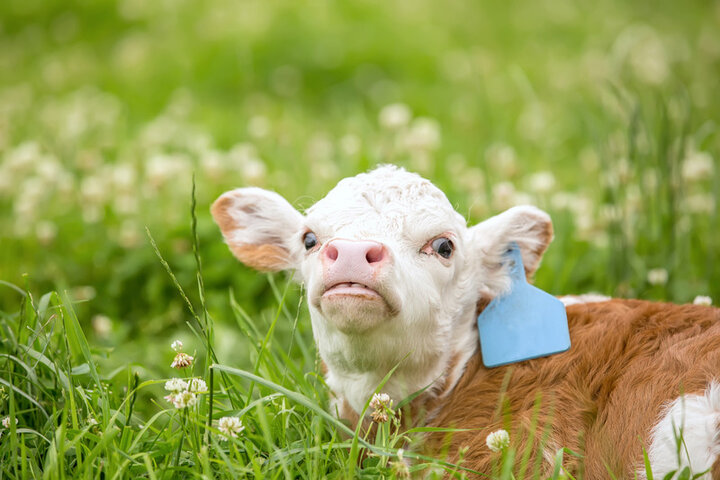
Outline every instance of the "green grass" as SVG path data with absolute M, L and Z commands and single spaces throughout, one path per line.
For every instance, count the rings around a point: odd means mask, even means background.
M 301 289 L 283 276 L 257 275 L 233 261 L 208 213 L 209 204 L 224 190 L 250 184 L 277 190 L 302 210 L 324 195 L 340 179 L 388 161 L 422 173 L 442 189 L 472 224 L 521 201 L 535 204 L 552 214 L 556 236 L 537 275 L 536 285 L 554 294 L 590 292 L 686 303 L 703 294 L 720 300 L 718 197 L 720 39 L 718 3 L 600 0 L 584 6 L 563 0 L 487 2 L 379 1 L 332 2 L 75 0 L 7 0 L 0 3 L 0 380 L 5 387 L 0 416 L 16 416 L 19 423 L 0 438 L 3 475 L 24 478 L 44 476 L 170 476 L 177 474 L 304 476 L 388 475 L 399 438 L 388 435 L 375 446 L 379 454 L 356 468 L 352 440 L 338 423 L 320 413 L 329 407 Z M 196 360 L 193 373 L 216 387 L 184 416 L 164 400 L 163 380 L 172 376 L 170 343 L 179 337 Z M 252 404 L 242 417 L 246 427 L 238 441 L 223 443 L 208 426 L 208 419 L 237 414 Z M 398 102 L 410 111 L 408 122 L 391 128 L 381 118 Z M 253 374 L 274 385 L 251 381 Z

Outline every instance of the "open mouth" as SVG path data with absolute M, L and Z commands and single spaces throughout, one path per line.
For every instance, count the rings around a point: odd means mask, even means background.
M 348 282 L 342 282 L 334 285 L 325 290 L 322 296 L 325 297 L 340 295 L 364 297 L 368 299 L 382 299 L 382 296 L 378 292 L 363 284 Z

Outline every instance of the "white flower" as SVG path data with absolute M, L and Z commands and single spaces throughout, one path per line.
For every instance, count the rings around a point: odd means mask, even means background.
M 9 429 L 11 424 L 11 420 L 9 416 L 8 416 L 4 418 L 1 423 L 4 428 Z
M 93 316 L 91 321 L 92 327 L 96 335 L 100 337 L 108 337 L 112 332 L 112 320 L 105 315 L 99 314 L 94 316 Z
M 516 153 L 513 147 L 502 143 L 494 143 L 486 150 L 485 155 L 487 162 L 490 166 L 492 168 L 506 177 L 509 177 L 517 173 L 517 162 Z
M 340 138 L 339 142 L 340 148 L 345 155 L 351 156 L 355 155 L 360 152 L 362 145 L 360 138 L 355 135 L 351 134 L 347 134 Z
M 182 379 L 178 378 L 173 378 L 165 383 L 165 390 L 172 392 L 180 392 L 184 390 L 188 389 L 188 383 Z
M 647 278 L 648 282 L 652 285 L 663 285 L 667 283 L 668 279 L 668 273 L 666 269 L 660 268 L 650 269 L 647 274 Z
M 390 130 L 394 130 L 406 126 L 410 121 L 412 114 L 410 109 L 407 105 L 400 103 L 395 103 L 383 107 L 379 114 L 379 122 L 382 127 Z
M 516 191 L 514 185 L 509 181 L 496 183 L 492 188 L 492 198 L 493 206 L 499 209 L 507 209 L 515 204 Z
M 186 353 L 180 352 L 175 357 L 171 365 L 172 368 L 181 369 L 192 365 L 194 358 Z
M 505 429 L 501 429 L 496 431 L 489 434 L 486 439 L 486 443 L 489 449 L 494 452 L 499 452 L 508 447 L 510 442 L 510 438 L 508 433 Z
M 132 165 L 124 163 L 120 163 L 110 168 L 112 182 L 117 190 L 124 191 L 131 190 L 136 184 L 136 171 Z
M 242 424 L 241 420 L 237 417 L 221 417 L 218 422 L 218 429 L 221 433 L 221 437 L 227 441 L 230 437 L 237 438 L 238 434 L 245 428 Z
M 392 471 L 394 475 L 394 478 L 403 479 L 408 479 L 412 477 L 410 473 L 409 468 L 405 462 L 401 461 L 396 462 L 391 462 Z
M 439 146 L 441 139 L 440 128 L 436 120 L 429 118 L 418 118 L 413 123 L 410 129 L 404 137 L 405 146 L 410 150 L 434 150 Z
M 389 395 L 384 393 L 377 393 L 379 394 L 374 394 L 369 404 L 374 410 L 371 414 L 372 419 L 377 423 L 386 423 L 389 419 L 388 412 L 394 414 L 391 408 L 393 402 Z
M 682 167 L 682 177 L 687 181 L 697 181 L 711 178 L 714 170 L 713 159 L 709 153 L 693 151 L 685 158 Z
M 374 409 L 378 409 L 387 406 L 389 407 L 392 403 L 392 401 L 389 395 L 385 393 L 377 393 L 373 395 L 373 396 L 370 402 L 369 406 Z
M 269 134 L 271 125 L 270 126 L 270 121 L 266 117 L 258 115 L 251 118 L 248 123 L 248 133 L 252 136 L 256 138 L 261 138 L 266 136 Z
M 708 296 L 705 296 L 699 295 L 694 298 L 693 303 L 693 304 L 698 305 L 711 306 L 712 304 L 712 298 Z
M 205 381 L 199 378 L 193 378 L 188 381 L 187 390 L 193 393 L 207 393 L 208 389 Z
M 92 416 L 89 416 L 87 420 L 88 425 L 95 426 L 93 425 L 98 425 L 98 421 Z
M 183 347 L 183 345 L 182 341 L 178 340 L 174 340 L 176 341 L 172 342 L 171 347 L 175 352 L 179 352 Z
M 197 397 L 194 393 L 187 391 L 183 391 L 178 393 L 169 395 L 163 398 L 168 401 L 172 403 L 176 408 L 180 409 L 193 406 L 197 403 Z
M 552 172 L 546 171 L 542 171 L 534 174 L 529 177 L 528 183 L 530 190 L 536 193 L 548 193 L 554 189 L 555 183 L 555 178 Z
M 705 193 L 695 193 L 684 198 L 684 206 L 690 213 L 705 214 L 711 214 L 715 207 L 715 198 L 713 194 Z
M 56 238 L 58 229 L 55 223 L 51 221 L 39 221 L 36 225 L 36 235 L 39 241 L 43 245 L 49 245 Z
M 252 157 L 245 160 L 242 165 L 241 170 L 243 177 L 248 184 L 256 185 L 261 183 L 265 180 L 267 173 L 267 169 L 263 161 L 258 158 L 252 158 Z

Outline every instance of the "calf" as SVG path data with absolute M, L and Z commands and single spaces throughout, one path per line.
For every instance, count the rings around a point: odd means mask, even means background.
M 519 249 L 527 278 L 532 276 L 553 236 L 549 215 L 531 206 L 516 207 L 469 228 L 439 189 L 419 176 L 390 165 L 344 180 L 302 215 L 278 194 L 257 188 L 242 188 L 225 193 L 212 205 L 212 213 L 234 255 L 244 264 L 262 271 L 294 270 L 306 286 L 314 336 L 326 370 L 326 380 L 333 393 L 333 410 L 341 417 L 357 423 L 361 411 L 389 370 L 397 368 L 382 390 L 397 401 L 419 391 L 410 408 L 429 425 L 470 429 L 453 434 L 450 455 L 456 459 L 461 448 L 467 446 L 463 465 L 489 473 L 495 454 L 484 445 L 486 435 L 510 423 L 511 442 L 523 452 L 527 445 L 539 462 L 550 459 L 560 446 L 582 453 L 584 458 L 565 467 L 590 479 L 608 477 L 608 471 L 625 478 L 642 471 L 644 447 L 657 478 L 681 465 L 720 479 L 720 384 L 714 382 L 720 375 L 720 310 L 710 307 L 664 304 L 630 300 L 579 303 L 566 307 L 572 348 L 564 353 L 491 369 L 484 367 L 478 339 L 477 315 L 489 302 L 512 287 L 505 254 L 513 241 Z M 442 447 L 443 437 L 428 437 L 427 447 L 436 451 Z M 684 442 L 678 452 L 676 438 Z

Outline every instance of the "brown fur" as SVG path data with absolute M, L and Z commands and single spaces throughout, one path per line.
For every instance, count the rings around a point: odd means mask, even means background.
M 720 480 L 720 457 L 718 457 L 714 463 L 711 470 L 711 478 L 714 480 Z
M 289 254 L 284 248 L 269 244 L 260 245 L 244 244 L 230 244 L 230 249 L 237 258 L 246 265 L 261 271 L 271 272 L 283 270 L 287 266 Z
M 535 437 L 531 465 L 542 464 L 542 456 L 553 455 L 559 447 L 567 447 L 584 455 L 583 460 L 566 455 L 566 467 L 583 479 L 609 478 L 608 469 L 619 478 L 631 478 L 642 463 L 642 448 L 648 446 L 650 428 L 659 420 L 662 407 L 684 393 L 702 393 L 712 379 L 720 379 L 720 309 L 690 305 L 675 305 L 632 300 L 613 300 L 608 302 L 574 305 L 567 308 L 572 346 L 569 352 L 489 370 L 483 366 L 480 352 L 472 358 L 455 389 L 439 403 L 440 412 L 431 412 L 433 426 L 470 428 L 477 430 L 453 434 L 450 456 L 455 456 L 460 447 L 469 446 L 463 465 L 489 474 L 498 457 L 485 446 L 485 438 L 491 432 L 504 427 L 509 431 L 513 443 L 521 453 L 530 439 Z M 441 450 L 445 433 L 428 438 L 428 449 L 436 452 Z M 426 399 L 417 399 L 416 403 L 430 406 Z M 716 462 L 713 478 L 718 478 L 719 467 Z M 532 425 L 537 420 L 537 434 L 532 434 Z M 546 461 L 541 468 L 545 473 L 550 466 Z M 547 440 L 541 450 L 543 431 Z
M 286 269 L 288 264 L 289 252 L 285 249 L 277 245 L 278 241 L 258 245 L 238 243 L 228 243 L 229 247 L 232 253 L 244 264 L 259 271 L 274 272 Z M 229 213 L 235 206 L 233 197 L 229 195 L 223 195 L 214 202 L 211 208 L 212 215 L 226 239 L 231 237 L 236 230 L 246 227 L 237 223 L 233 216 Z M 250 214 L 254 207 L 250 204 L 242 208 Z
M 552 222 L 537 222 L 534 229 L 532 231 L 534 236 L 538 241 L 537 247 L 530 251 L 532 258 L 531 264 L 525 266 L 526 278 L 531 281 L 538 267 L 544 253 L 553 239 L 554 233 Z

